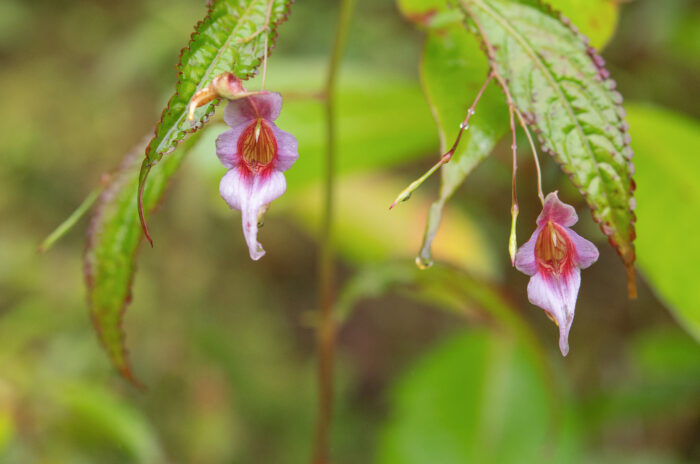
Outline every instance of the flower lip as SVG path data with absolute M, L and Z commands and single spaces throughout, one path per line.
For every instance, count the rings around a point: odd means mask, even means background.
M 250 123 L 241 133 L 237 143 L 237 149 L 243 163 L 248 169 L 249 173 L 264 173 L 271 167 L 272 163 L 277 157 L 278 149 L 277 141 L 272 129 L 264 119 L 258 118 Z
M 587 268 L 598 259 L 598 251 L 594 244 L 579 235 L 570 228 L 578 221 L 575 209 L 559 200 L 556 191 L 546 196 L 542 211 L 537 220 L 537 227 L 528 241 L 520 247 L 515 256 L 515 264 L 517 269 L 531 277 L 528 286 L 528 298 L 531 303 L 542 308 L 550 319 L 554 320 L 559 328 L 559 346 L 562 354 L 566 356 L 569 350 L 568 337 L 574 318 L 576 302 L 581 282 L 581 269 Z
M 222 197 L 232 209 L 241 211 L 243 233 L 248 246 L 251 259 L 257 260 L 266 253 L 257 238 L 261 219 L 271 202 L 280 197 L 286 191 L 286 182 L 283 172 L 291 168 L 298 157 L 298 144 L 295 136 L 278 128 L 273 121 L 279 116 L 283 98 L 277 93 L 263 92 L 258 94 L 230 101 L 225 109 L 224 120 L 232 128 L 218 136 L 216 144 L 217 157 L 228 170 L 220 184 L 220 193 Z

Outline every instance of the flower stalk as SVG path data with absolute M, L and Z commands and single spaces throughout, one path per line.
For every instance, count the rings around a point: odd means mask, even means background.
M 438 162 L 434 165 L 424 174 L 401 192 L 390 206 L 389 209 L 393 209 L 397 204 L 407 201 L 410 197 L 413 191 L 420 187 L 429 177 L 443 165 L 449 162 L 456 151 L 461 140 L 462 135 L 469 127 L 469 120 L 474 115 L 476 107 L 488 85 L 494 76 L 494 72 L 490 72 L 472 104 L 468 110 L 465 119 L 460 125 L 460 129 L 453 145 L 446 153 L 441 156 Z

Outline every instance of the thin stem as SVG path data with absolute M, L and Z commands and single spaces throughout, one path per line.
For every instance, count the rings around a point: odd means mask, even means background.
M 412 183 L 398 195 L 394 202 L 390 205 L 389 209 L 393 209 L 397 204 L 408 200 L 412 193 L 416 189 L 436 171 L 443 165 L 450 161 L 457 149 L 463 134 L 469 127 L 469 121 L 471 117 L 475 112 L 476 107 L 488 85 L 494 76 L 494 72 L 490 72 L 472 104 L 468 110 L 465 119 L 460 125 L 460 129 L 456 138 L 451 148 L 444 154 L 440 158 L 438 162 L 434 165 L 423 175 L 418 179 Z
M 268 54 L 269 32 L 269 24 L 274 0 L 269 0 L 264 27 L 260 30 L 266 31 L 265 38 L 264 52 L 263 61 L 263 69 L 261 83 L 261 91 L 263 91 L 265 87 L 267 68 Z
M 511 228 L 508 247 L 510 257 L 513 267 L 515 264 L 515 257 L 517 249 L 516 226 L 519 209 L 516 191 L 517 153 L 516 134 L 514 120 L 514 114 L 517 110 L 507 85 L 502 76 L 498 73 L 495 61 L 495 54 L 493 46 L 488 39 L 479 21 L 473 13 L 466 2 L 462 0 L 462 5 L 469 14 L 475 23 L 481 35 L 483 42 L 486 47 L 492 73 L 502 89 L 506 97 L 509 111 L 510 123 L 510 127 L 512 134 L 512 152 L 513 162 L 512 185 Z M 521 116 L 518 117 L 522 120 Z
M 515 112 L 518 117 L 521 126 L 525 132 L 529 142 L 535 164 L 537 176 L 537 180 L 538 196 L 543 206 L 544 204 L 544 197 L 542 187 L 542 180 L 541 169 L 537 152 L 534 142 L 528 127 L 524 120 L 522 114 L 515 107 Z
M 513 267 L 515 264 L 515 257 L 517 249 L 516 226 L 519 209 L 516 190 L 517 157 L 516 132 L 514 122 L 514 107 L 512 106 L 512 102 L 509 101 L 509 107 L 510 129 L 512 133 L 512 143 L 511 147 L 512 151 L 512 199 L 511 214 L 512 218 L 511 223 L 511 227 L 508 250 Z
M 47 251 L 60 239 L 68 233 L 93 205 L 108 183 L 105 181 L 91 191 L 83 201 L 70 216 L 66 219 L 48 236 L 44 240 L 38 249 L 39 254 Z
M 489 83 L 490 83 L 494 76 L 494 72 L 490 72 L 486 80 L 479 91 L 475 99 L 470 107 L 464 120 L 460 126 L 460 130 L 456 139 L 451 148 L 442 158 L 449 157 L 445 162 L 449 161 L 456 150 L 461 139 L 463 132 L 467 130 L 469 126 L 469 121 L 471 117 L 475 112 L 475 109 Z
M 333 372 L 335 341 L 335 326 L 332 313 L 334 301 L 335 270 L 332 232 L 334 192 L 336 146 L 335 89 L 338 71 L 355 5 L 355 0 L 340 0 L 340 12 L 333 45 L 329 60 L 328 73 L 324 90 L 325 100 L 326 142 L 326 160 L 324 180 L 322 218 L 318 267 L 319 291 L 319 316 L 317 326 L 317 350 L 319 366 L 318 377 L 319 397 L 312 464 L 329 464 L 330 433 L 332 416 L 333 390 Z
M 514 123 L 514 111 L 512 106 L 509 106 L 510 129 L 512 133 L 512 143 L 511 147 L 512 151 L 512 204 L 514 208 L 518 207 L 516 188 L 517 157 L 517 152 L 516 133 Z

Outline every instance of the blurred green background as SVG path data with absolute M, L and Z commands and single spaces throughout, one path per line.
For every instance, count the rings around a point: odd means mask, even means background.
M 339 85 L 340 173 L 336 228 L 340 267 L 339 309 L 346 319 L 339 335 L 333 451 L 334 463 L 687 463 L 700 462 L 700 302 L 697 283 L 700 150 L 700 4 L 691 0 L 635 0 L 621 3 L 616 35 L 602 53 L 625 98 L 636 156 L 640 298 L 628 301 L 623 267 L 574 190 L 550 158 L 543 160 L 545 190 L 561 190 L 563 199 L 576 204 L 582 219 L 576 230 L 598 243 L 602 258 L 584 274 L 568 358 L 559 356 L 555 326 L 526 300 L 527 277 L 511 269 L 506 248 L 509 229 L 510 161 L 506 142 L 469 177 L 448 208 L 434 251 L 440 265 L 419 274 L 412 263 L 419 247 L 428 206 L 438 191 L 437 177 L 391 214 L 386 208 L 405 185 L 432 164 L 438 152 L 437 133 L 417 75 L 424 35 L 401 17 L 393 1 L 359 0 Z M 195 23 L 204 13 L 204 0 L 1 0 L 0 11 L 0 463 L 301 463 L 309 459 L 315 406 L 314 310 L 317 296 L 315 260 L 323 129 L 321 103 L 305 96 L 321 87 L 337 13 L 336 1 L 299 0 L 283 26 L 270 63 L 268 88 L 281 90 L 287 101 L 278 125 L 300 139 L 300 160 L 289 173 L 289 192 L 273 205 L 260 236 L 268 254 L 259 262 L 250 262 L 238 218 L 218 196 L 218 181 L 224 170 L 215 159 L 213 141 L 224 126 L 215 124 L 205 132 L 181 170 L 158 214 L 150 220 L 156 248 L 143 249 L 125 327 L 135 373 L 148 387 L 141 392 L 119 378 L 100 347 L 88 317 L 81 268 L 86 220 L 44 256 L 36 253 L 40 242 L 153 126 L 174 85 L 174 64 Z M 520 241 L 529 235 L 537 211 L 532 162 L 523 148 L 520 175 Z

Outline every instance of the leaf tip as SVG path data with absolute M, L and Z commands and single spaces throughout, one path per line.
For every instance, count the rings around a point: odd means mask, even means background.
M 123 366 L 118 367 L 118 370 L 121 376 L 126 380 L 133 386 L 144 393 L 148 389 L 144 384 L 135 377 L 129 365 L 128 364 Z
M 151 247 L 153 247 L 153 241 L 148 228 L 146 221 L 143 203 L 143 199 L 147 176 L 150 171 L 151 166 L 147 164 L 148 158 L 147 156 L 142 166 L 139 176 L 138 199 L 137 198 L 139 220 L 144 234 Z

